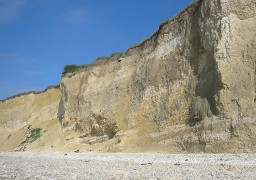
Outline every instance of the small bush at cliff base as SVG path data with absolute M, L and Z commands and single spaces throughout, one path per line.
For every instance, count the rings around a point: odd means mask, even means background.
M 64 72 L 67 73 L 72 73 L 77 71 L 77 69 L 78 71 L 80 67 L 76 65 L 66 65 L 64 68 Z
M 26 138 L 21 144 L 24 145 L 22 144 L 27 144 L 31 143 L 35 141 L 39 138 L 41 137 L 41 130 L 43 129 L 39 128 L 35 128 L 35 129 L 30 126 L 28 127 L 29 131 L 29 134 Z

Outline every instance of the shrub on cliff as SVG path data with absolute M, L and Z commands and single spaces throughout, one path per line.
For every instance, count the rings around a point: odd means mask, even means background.
M 109 56 L 101 56 L 103 57 L 99 57 L 95 60 L 102 60 L 109 59 L 111 57 Z
M 83 64 L 85 65 L 81 65 L 80 68 L 86 68 L 92 65 L 90 64 Z
M 119 56 L 119 57 L 123 55 L 125 53 L 123 52 L 117 52 L 113 53 L 109 56 L 105 56 L 99 57 L 95 60 L 105 60 L 110 58 L 114 56 Z
M 112 54 L 111 57 L 116 56 L 121 56 L 125 53 L 123 52 L 116 52 Z
M 64 68 L 64 73 L 72 73 L 77 71 L 78 69 L 79 71 L 80 66 L 74 65 L 66 65 Z

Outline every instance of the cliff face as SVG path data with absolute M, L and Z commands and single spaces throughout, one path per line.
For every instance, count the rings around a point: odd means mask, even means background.
M 58 121 L 57 114 L 61 95 L 59 86 L 49 88 L 42 92 L 31 92 L 22 94 L 12 97 L 0 102 L 0 151 L 26 150 L 29 144 L 24 143 L 29 135 L 32 129 L 40 129 L 40 134 L 43 135 L 38 142 L 34 142 L 31 147 L 28 147 L 28 150 L 34 150 L 32 149 L 42 150 L 50 147 L 44 148 L 45 144 L 50 144 L 47 146 L 51 146 L 57 144 L 53 141 L 61 137 L 55 134 L 61 132 L 58 125 Z M 45 141 L 49 142 L 41 144 Z
M 16 130 L 34 121 L 40 121 L 42 122 L 51 119 L 57 118 L 57 114 L 61 95 L 59 87 L 52 87 L 43 92 L 39 93 L 34 92 L 28 93 L 11 98 L 0 102 L 0 123 L 3 128 Z
M 183 150 L 226 151 L 231 146 L 238 150 L 244 146 L 253 149 L 253 143 L 255 136 L 255 103 L 255 62 L 256 54 L 255 47 L 256 34 L 254 30 L 256 26 L 255 15 L 255 2 L 251 0 L 230 2 L 223 0 L 204 0 L 189 7 L 176 17 L 163 23 L 157 32 L 138 46 L 131 48 L 121 57 L 117 60 L 108 60 L 100 65 L 83 70 L 71 77 L 67 76 L 63 77 L 61 85 L 62 93 L 62 118 L 61 122 L 64 128 L 80 131 L 80 136 L 86 139 L 106 135 L 110 137 L 117 131 L 131 128 L 138 129 L 138 136 L 146 138 L 156 146 L 180 146 Z M 109 136 L 106 127 L 115 125 Z M 140 146 L 141 137 L 136 146 Z
M 256 37 L 256 2 L 252 0 L 201 0 L 187 8 L 174 18 L 164 22 L 152 36 L 141 43 L 129 49 L 121 56 L 114 56 L 108 59 L 96 61 L 92 66 L 80 70 L 76 73 L 63 75 L 61 83 L 61 99 L 56 113 L 57 98 L 53 109 L 46 118 L 58 117 L 64 131 L 72 140 L 84 145 L 88 149 L 92 150 L 99 149 L 105 151 L 153 151 L 176 152 L 184 151 L 195 152 L 239 152 L 255 151 L 256 141 L 255 83 Z M 7 121 L 6 125 L 11 123 L 6 118 L 0 122 Z M 3 110 L 0 115 L 10 112 Z M 14 116 L 15 121 L 20 119 Z

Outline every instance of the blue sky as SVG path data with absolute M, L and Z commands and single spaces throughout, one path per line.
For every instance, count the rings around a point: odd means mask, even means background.
M 0 100 L 22 92 L 35 90 L 36 91 L 42 90 L 51 85 L 59 84 L 63 67 L 68 64 L 76 64 L 78 65 L 90 63 L 100 56 L 107 56 L 115 52 L 124 51 L 130 46 L 139 42 L 152 34 L 163 20 L 167 19 L 175 15 L 194 0 L 181 0 L 177 1 L 167 0 L 131 0 L 127 1 L 115 0 L 0 0 Z

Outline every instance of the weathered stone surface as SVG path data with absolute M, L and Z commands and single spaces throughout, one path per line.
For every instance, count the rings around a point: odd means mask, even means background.
M 25 94 L 10 98 L 0 102 L 0 121 L 1 127 L 9 129 L 19 129 L 29 124 L 34 121 L 41 121 L 41 122 L 52 119 L 57 118 L 57 114 L 61 95 L 60 90 L 58 86 L 47 89 L 43 92 L 35 93 L 37 92 L 25 93 Z
M 180 152 L 184 151 L 195 152 L 250 152 L 256 150 L 255 91 L 256 75 L 255 70 L 256 50 L 256 2 L 252 0 L 200 0 L 187 8 L 175 17 L 162 23 L 157 31 L 150 37 L 138 45 L 131 47 L 121 57 L 115 56 L 108 59 L 98 60 L 89 67 L 84 68 L 73 74 L 64 74 L 60 86 L 62 96 L 56 113 L 57 97 L 53 104 L 54 110 L 44 118 L 58 117 L 64 132 L 68 138 L 80 143 L 95 145 L 84 147 L 88 150 L 117 151 L 149 151 Z M 6 122 L 6 126 L 10 126 L 10 118 L 19 123 L 26 121 L 27 117 L 7 115 L 9 111 L 5 109 L 0 112 L 6 118 L 0 122 Z M 30 111 L 29 106 L 24 106 L 24 111 Z M 9 107 L 8 102 L 3 102 L 2 106 Z M 37 115 L 29 116 L 35 120 Z M 14 108 L 13 112 L 21 112 Z M 35 110 L 31 109 L 31 113 L 34 114 Z
M 66 76 L 62 78 L 61 87 L 62 91 L 63 115 L 62 122 L 65 128 L 71 126 L 75 123 L 85 123 L 93 114 L 106 118 L 110 121 L 116 122 L 119 129 L 125 129 L 134 128 L 139 129 L 139 133 L 148 134 L 159 131 L 169 131 L 167 136 L 162 138 L 171 143 L 166 145 L 180 146 L 184 150 L 201 151 L 227 151 L 230 145 L 237 151 L 242 145 L 253 151 L 255 136 L 255 123 L 254 119 L 255 115 L 255 62 L 256 56 L 255 45 L 256 35 L 255 2 L 251 0 L 247 1 L 203 0 L 189 7 L 176 17 L 162 24 L 156 33 L 139 45 L 130 49 L 117 61 L 109 60 L 105 63 L 82 71 L 71 77 Z M 184 126 L 179 135 L 172 131 L 176 126 Z M 246 133 L 249 142 L 242 142 Z M 248 130 L 252 132 L 248 135 Z M 153 138 L 152 141 L 158 138 Z

